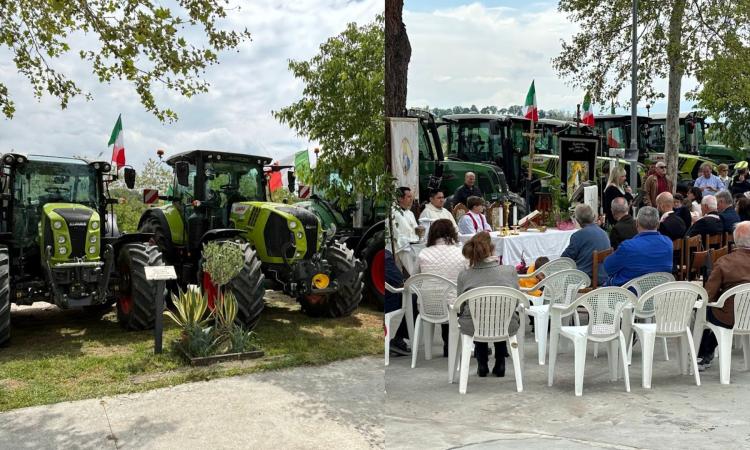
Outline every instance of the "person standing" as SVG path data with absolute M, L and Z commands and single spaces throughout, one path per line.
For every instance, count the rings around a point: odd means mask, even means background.
M 740 222 L 739 216 L 735 210 L 731 194 L 727 191 L 722 191 L 716 194 L 717 206 L 717 210 L 722 221 L 723 226 L 723 230 L 725 233 L 729 232 L 729 233 L 733 232 L 734 227 L 736 223 Z
M 476 184 L 476 175 L 472 172 L 466 172 L 465 177 L 464 184 L 456 190 L 453 196 L 453 207 L 460 203 L 465 204 L 468 208 L 468 198 L 472 196 L 482 197 L 482 192 Z
M 485 232 L 479 232 L 463 245 L 462 252 L 468 263 L 469 268 L 462 271 L 457 278 L 457 296 L 472 289 L 487 286 L 504 286 L 519 289 L 518 275 L 513 267 L 500 265 L 498 258 L 494 256 L 494 250 L 489 233 Z M 488 361 L 488 344 L 483 342 L 474 342 L 474 353 L 478 363 L 477 373 L 479 377 L 486 377 L 489 372 Z M 496 377 L 505 377 L 505 357 L 508 356 L 506 342 L 494 342 L 495 365 L 491 371 Z M 474 336 L 474 326 L 468 305 L 464 304 L 460 312 L 459 320 L 460 330 L 462 334 Z M 520 322 L 515 314 L 509 326 L 509 335 L 516 335 Z
M 609 225 L 614 225 L 617 221 L 613 216 L 611 208 L 612 201 L 616 198 L 625 198 L 627 204 L 633 200 L 632 190 L 625 182 L 627 177 L 624 169 L 618 166 L 611 170 L 608 182 L 603 193 L 603 207 L 606 218 Z
M 431 219 L 433 220 L 446 219 L 452 222 L 453 226 L 457 229 L 457 225 L 451 212 L 444 207 L 445 201 L 444 191 L 438 189 L 430 192 L 429 201 L 420 215 L 420 219 Z
M 700 168 L 701 174 L 695 181 L 693 186 L 699 188 L 704 196 L 709 195 L 714 195 L 724 189 L 724 184 L 718 176 L 712 174 L 711 163 L 703 163 Z
M 613 249 L 617 249 L 618 245 L 622 242 L 638 234 L 636 223 L 634 219 L 628 214 L 629 207 L 625 197 L 617 197 L 612 201 L 611 208 L 615 223 L 610 232 L 609 237 L 610 242 Z
M 602 251 L 610 248 L 610 243 L 608 235 L 595 222 L 594 212 L 590 206 L 585 204 L 578 204 L 575 209 L 575 219 L 582 228 L 571 235 L 568 247 L 564 251 L 561 256 L 573 259 L 576 263 L 577 269 L 585 273 L 590 277 L 592 276 L 593 260 L 593 251 Z M 598 281 L 601 286 L 607 279 L 606 271 L 600 266 L 598 273 Z
M 729 168 L 727 164 L 721 163 L 718 167 L 719 178 L 724 185 L 724 190 L 729 190 L 732 179 L 728 174 L 729 172 Z
M 391 214 L 392 230 L 390 222 L 387 224 L 390 237 L 393 243 L 396 258 L 403 268 L 410 274 L 416 270 L 416 256 L 410 244 L 420 241 L 416 231 L 418 224 L 411 209 L 414 197 L 409 187 L 398 187 L 398 195 L 397 204 L 392 207 Z
M 673 185 L 670 179 L 666 175 L 666 163 L 659 161 L 655 167 L 655 173 L 647 178 L 644 184 L 645 195 L 644 199 L 648 206 L 656 206 L 656 197 L 663 192 L 672 192 Z
M 482 231 L 491 231 L 491 227 L 483 214 L 484 210 L 484 199 L 473 196 L 468 198 L 467 202 L 467 206 L 469 210 L 459 221 L 458 226 L 458 230 L 460 234 L 468 235 L 472 235 Z
M 660 221 L 658 231 L 665 236 L 672 240 L 680 239 L 684 237 L 688 226 L 674 209 L 674 200 L 672 194 L 665 192 L 657 195 L 657 208 L 660 215 Z

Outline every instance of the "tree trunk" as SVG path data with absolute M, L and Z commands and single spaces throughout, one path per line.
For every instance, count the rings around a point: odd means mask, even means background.
M 669 77 L 668 82 L 667 105 L 665 156 L 667 167 L 667 175 L 673 184 L 673 194 L 677 184 L 679 169 L 678 163 L 679 143 L 679 120 L 681 93 L 681 81 L 685 70 L 682 55 L 683 44 L 682 39 L 682 26 L 685 12 L 686 0 L 676 0 L 670 17 L 668 46 L 667 51 L 669 62 Z
M 385 117 L 400 117 L 405 115 L 407 92 L 407 80 L 408 66 L 411 55 L 411 48 L 402 18 L 403 6 L 403 0 L 386 0 L 385 5 Z M 391 155 L 390 140 L 390 126 L 386 119 L 385 128 L 385 164 L 386 172 L 390 172 Z

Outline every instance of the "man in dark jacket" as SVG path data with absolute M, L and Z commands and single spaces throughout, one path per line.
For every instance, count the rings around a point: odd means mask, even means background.
M 722 234 L 724 229 L 723 223 L 718 213 L 716 197 L 713 195 L 704 196 L 701 202 L 701 207 L 703 216 L 699 219 L 688 229 L 687 236 L 692 237 L 698 235 L 704 236 L 709 235 Z
M 635 220 L 628 214 L 628 205 L 627 200 L 623 197 L 617 197 L 611 201 L 611 213 L 615 220 L 615 223 L 610 232 L 609 237 L 612 248 L 617 249 L 618 245 L 623 241 L 631 238 L 638 233 Z
M 736 223 L 740 222 L 739 216 L 735 210 L 731 194 L 726 191 L 722 191 L 716 194 L 717 206 L 717 210 L 722 221 L 724 232 L 732 232 Z
M 465 175 L 465 180 L 464 184 L 456 190 L 453 196 L 453 201 L 452 205 L 454 206 L 460 203 L 467 205 L 467 199 L 472 196 L 482 197 L 482 193 L 478 186 L 475 185 L 476 181 L 476 175 L 472 172 L 467 172 Z
M 667 192 L 665 192 L 658 195 L 656 199 L 657 207 L 660 217 L 660 222 L 658 230 L 661 234 L 673 240 L 684 238 L 687 228 L 685 223 L 674 210 L 674 200 L 672 194 Z

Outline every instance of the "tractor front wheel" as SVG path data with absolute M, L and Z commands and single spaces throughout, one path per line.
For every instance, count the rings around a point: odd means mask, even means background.
M 384 231 L 380 231 L 372 236 L 367 242 L 362 252 L 362 258 L 367 264 L 365 283 L 368 293 L 378 306 L 382 307 L 384 304 L 384 290 L 385 283 L 384 270 L 385 266 L 384 262 L 385 250 Z
M 342 243 L 337 242 L 328 248 L 324 257 L 333 268 L 332 279 L 338 283 L 338 290 L 334 293 L 323 295 L 312 294 L 300 296 L 298 299 L 305 313 L 313 317 L 343 317 L 351 315 L 356 309 L 361 301 L 362 297 L 364 272 L 360 271 L 353 251 Z
M 117 258 L 117 269 L 119 273 L 119 294 L 117 302 L 117 313 L 118 321 L 122 327 L 128 330 L 141 330 L 154 328 L 155 310 L 156 299 L 160 296 L 164 297 L 166 293 L 166 286 L 164 281 L 147 281 L 145 274 L 145 267 L 164 265 L 161 252 L 157 246 L 144 243 L 132 243 L 123 245 Z
M 9 255 L 7 246 L 0 246 L 0 346 L 7 345 L 10 339 L 11 304 L 10 299 Z
M 248 331 L 254 329 L 258 322 L 264 307 L 264 299 L 265 293 L 264 280 L 264 276 L 261 270 L 261 263 L 252 247 L 248 243 L 243 243 L 240 248 L 243 252 L 244 258 L 244 262 L 242 270 L 226 286 L 234 295 L 237 301 L 238 308 L 236 322 L 240 324 Z

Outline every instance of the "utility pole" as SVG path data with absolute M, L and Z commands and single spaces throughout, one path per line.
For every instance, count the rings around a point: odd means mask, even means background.
M 637 43 L 637 26 L 638 0 L 633 0 L 632 7 L 632 61 L 631 84 L 631 138 L 629 151 L 626 154 L 626 159 L 630 161 L 630 185 L 637 189 L 637 169 L 638 151 L 638 136 L 639 130 L 637 118 L 637 82 L 638 66 Z

